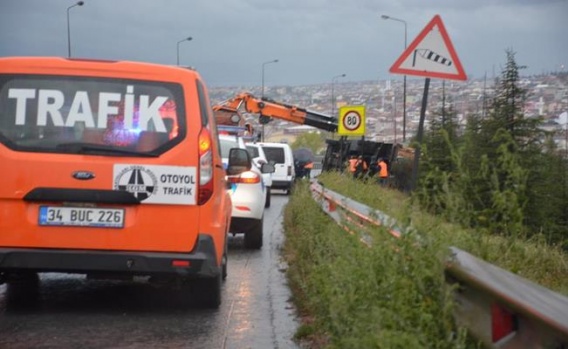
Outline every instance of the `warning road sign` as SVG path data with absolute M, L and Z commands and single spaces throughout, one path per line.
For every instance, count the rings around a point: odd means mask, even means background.
M 365 135 L 365 106 L 342 106 L 339 110 L 340 121 L 338 127 L 338 135 Z
M 389 71 L 393 73 L 445 79 L 460 80 L 466 80 L 467 77 L 448 35 L 440 16 L 436 15 L 409 46 L 392 66 Z

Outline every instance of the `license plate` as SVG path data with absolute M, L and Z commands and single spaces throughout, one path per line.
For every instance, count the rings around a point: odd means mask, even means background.
M 72 207 L 40 206 L 39 215 L 39 225 L 46 226 L 71 226 L 92 227 L 115 228 L 124 228 L 124 221 L 125 209 L 120 209 L 102 208 Z

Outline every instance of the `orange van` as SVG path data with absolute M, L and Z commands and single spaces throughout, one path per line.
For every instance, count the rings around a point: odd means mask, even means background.
M 46 57 L 12 57 L 0 59 L 0 238 L 0 280 L 9 283 L 16 280 L 38 280 L 37 272 L 79 273 L 92 277 L 150 276 L 150 280 L 186 285 L 200 304 L 215 307 L 221 303 L 221 283 L 227 273 L 227 237 L 232 207 L 226 184 L 217 131 L 206 87 L 198 72 L 185 68 L 135 62 L 103 61 Z

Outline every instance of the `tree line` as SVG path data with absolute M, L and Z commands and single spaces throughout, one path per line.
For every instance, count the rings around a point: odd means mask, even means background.
M 542 126 L 544 121 L 542 117 L 525 117 L 523 107 L 529 92 L 521 87 L 519 71 L 525 67 L 517 64 L 513 50 L 506 50 L 507 62 L 496 82 L 494 95 L 488 97 L 484 112 L 468 114 L 465 128 L 458 125 L 456 111 L 444 105 L 434 113 L 429 129 L 425 131 L 421 147 L 422 154 L 419 167 L 419 180 L 413 195 L 423 207 L 454 222 L 483 231 L 515 238 L 545 238 L 549 243 L 561 245 L 564 249 L 568 249 L 568 157 L 567 150 L 559 149 L 553 139 L 555 131 L 545 131 Z M 407 170 L 409 164 L 402 164 Z

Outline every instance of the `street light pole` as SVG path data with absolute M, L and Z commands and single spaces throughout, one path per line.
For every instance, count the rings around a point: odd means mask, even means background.
M 406 140 L 406 95 L 407 77 L 408 76 L 404 75 L 403 80 L 403 144 Z M 401 19 L 400 19 L 385 15 L 383 15 L 380 17 L 386 20 L 390 19 L 394 21 L 400 22 L 404 24 L 404 48 L 406 51 L 407 45 L 407 22 Z
M 267 64 L 276 63 L 280 60 L 277 59 L 276 59 L 262 63 L 262 84 L 261 93 L 261 97 L 264 97 L 264 83 L 265 71 L 265 67 Z
M 397 142 L 397 138 L 396 121 L 396 98 L 394 95 L 392 98 L 393 116 L 393 122 L 394 140 L 394 141 L 395 146 Z
M 176 65 L 179 66 L 179 47 L 180 43 L 184 42 L 185 41 L 191 41 L 192 39 L 192 37 L 188 37 L 186 38 L 185 38 L 177 42 L 177 58 Z
M 331 114 L 332 117 L 335 117 L 335 100 L 334 89 L 335 81 L 340 78 L 346 76 L 346 74 L 341 74 L 336 76 L 335 75 L 332 79 L 331 84 L 331 101 L 332 105 Z
M 69 6 L 67 9 L 67 26 L 68 46 L 68 58 L 72 57 L 71 56 L 71 48 L 70 29 L 70 21 L 69 10 L 74 7 L 77 6 L 82 6 L 84 3 L 84 1 L 79 1 L 73 5 Z
M 276 59 L 275 59 L 270 61 L 264 62 L 262 64 L 262 74 L 261 81 L 262 79 L 261 86 L 261 98 L 264 98 L 264 90 L 265 82 L 264 84 L 265 78 L 265 67 L 267 64 L 276 63 L 280 60 Z M 264 143 L 265 139 L 265 122 L 261 122 L 262 126 L 262 140 Z M 264 117 L 261 114 L 260 118 Z M 265 120 L 268 122 L 269 120 L 270 119 Z

